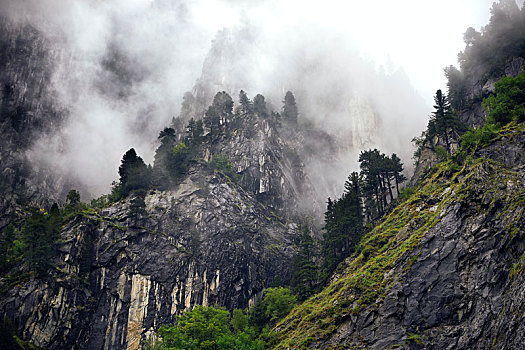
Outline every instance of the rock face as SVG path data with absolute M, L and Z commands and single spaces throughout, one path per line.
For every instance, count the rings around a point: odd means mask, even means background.
M 23 206 L 60 198 L 64 180 L 45 170 L 38 172 L 31 165 L 26 152 L 42 135 L 57 128 L 66 116 L 66 112 L 56 104 L 55 92 L 49 87 L 54 71 L 54 62 L 60 53 L 53 50 L 49 41 L 40 35 L 38 31 L 29 25 L 23 26 L 12 23 L 0 16 L 0 132 L 2 136 L 0 152 L 0 227 L 4 227 Z
M 263 203 L 281 216 L 293 219 L 306 216 L 312 217 L 320 224 L 325 208 L 325 199 L 328 195 L 327 182 L 314 184 L 309 174 L 313 169 L 306 169 L 306 163 L 314 160 L 335 161 L 332 151 L 334 147 L 332 138 L 322 131 L 315 129 L 308 129 L 303 126 L 288 124 L 277 115 L 262 117 L 252 114 L 243 116 L 239 126 L 234 126 L 220 139 L 218 143 L 210 146 L 206 153 L 222 153 L 227 155 L 234 166 L 234 170 L 241 176 L 241 185 L 256 196 Z
M 146 208 L 144 213 L 132 214 L 128 201 L 120 202 L 99 212 L 86 212 L 74 218 L 62 231 L 63 243 L 54 262 L 56 269 L 44 280 L 32 280 L 11 288 L 2 298 L 0 309 L 4 315 L 11 319 L 22 336 L 39 346 L 54 349 L 139 349 L 146 338 L 162 324 L 170 322 L 172 316 L 196 305 L 223 305 L 230 309 L 246 307 L 254 302 L 255 296 L 276 279 L 289 279 L 287 268 L 294 252 L 292 241 L 295 236 L 296 224 L 284 222 L 270 213 L 247 192 L 222 175 L 209 173 L 197 165 L 176 188 L 170 191 L 152 191 L 145 198 Z
M 471 72 L 466 78 L 466 87 L 467 85 L 466 98 L 469 100 L 468 107 L 461 111 L 460 111 L 459 115 L 463 122 L 468 126 L 481 126 L 484 124 L 486 117 L 486 113 L 482 107 L 482 100 L 487 97 L 495 91 L 494 88 L 496 81 L 500 79 L 502 75 L 509 77 L 516 77 L 525 67 L 525 58 L 520 56 L 509 56 L 506 60 L 504 65 L 502 74 L 499 75 L 481 70 Z
M 418 194 L 395 211 L 364 240 L 364 246 L 351 258 L 347 259 L 347 269 L 325 291 L 302 306 L 306 311 L 311 304 L 328 305 L 310 320 L 300 311 L 284 320 L 277 330 L 284 330 L 278 348 L 307 346 L 311 348 L 329 348 L 343 345 L 344 348 L 373 349 L 402 348 L 413 349 L 519 349 L 525 344 L 525 293 L 524 255 L 525 248 L 525 134 L 522 127 L 520 132 L 508 134 L 490 147 L 478 152 L 478 160 L 453 175 L 444 168 L 421 187 Z M 320 326 L 316 332 L 305 335 L 306 339 L 291 331 L 309 325 L 331 324 L 333 328 Z

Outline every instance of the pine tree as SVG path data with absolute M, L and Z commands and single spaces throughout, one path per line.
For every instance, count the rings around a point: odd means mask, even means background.
M 59 233 L 61 221 L 60 212 L 56 210 L 48 213 L 41 209 L 33 209 L 32 214 L 23 224 L 21 230 L 21 240 L 24 247 L 23 254 L 24 258 L 30 269 L 34 271 L 41 276 L 46 272 L 50 265 L 51 260 L 55 247 L 55 242 L 59 237 Z
M 283 102 L 284 104 L 282 112 L 282 116 L 284 120 L 288 122 L 293 124 L 297 124 L 298 118 L 298 112 L 294 95 L 290 90 L 286 94 Z
M 120 181 L 118 190 L 121 198 L 127 196 L 130 191 L 141 189 L 147 189 L 150 183 L 150 172 L 148 168 L 141 157 L 137 156 L 136 151 L 132 148 L 124 154 L 124 155 L 119 168 Z
M 164 128 L 159 134 L 158 139 L 160 143 L 159 147 L 155 151 L 153 171 L 153 179 L 152 181 L 155 187 L 162 188 L 168 188 L 172 183 L 170 172 L 172 157 L 172 150 L 176 143 L 175 130 L 172 128 Z
M 260 117 L 264 118 L 268 117 L 268 112 L 264 96 L 260 94 L 257 94 L 254 98 L 253 108 L 255 113 Z
M 247 96 L 247 94 L 242 90 L 240 90 L 239 97 L 239 102 L 241 106 L 241 112 L 244 114 L 251 113 L 252 111 L 252 103 Z
M 218 136 L 220 129 L 221 124 L 220 123 L 220 117 L 216 110 L 213 106 L 210 106 L 205 113 L 205 116 L 203 120 L 204 121 L 204 125 L 210 130 L 210 136 L 213 140 L 213 138 Z
M 400 158 L 394 153 L 391 157 L 393 176 L 394 176 L 397 195 L 399 197 L 400 192 L 399 188 L 399 184 L 400 184 L 407 180 L 407 179 L 403 174 L 403 165 L 401 162 Z
M 353 172 L 349 177 L 345 185 L 345 191 L 342 197 L 335 201 L 328 199 L 327 210 L 325 213 L 325 224 L 322 245 L 323 268 L 325 276 L 333 271 L 339 262 L 346 257 L 353 251 L 359 240 L 363 232 L 363 223 L 361 197 L 361 182 L 358 172 Z
M 428 124 L 427 133 L 427 138 L 431 138 L 435 136 L 442 137 L 445 141 L 447 152 L 451 153 L 450 137 L 450 133 L 463 131 L 465 128 L 464 124 L 460 121 L 457 115 L 452 110 L 447 97 L 443 94 L 441 90 L 437 90 L 436 94 L 434 98 L 435 104 L 433 107 L 436 111 L 432 112 L 432 116 Z
M 294 293 L 298 298 L 300 300 L 304 300 L 314 293 L 318 279 L 318 269 L 316 264 L 313 260 L 315 255 L 315 243 L 307 228 L 308 227 L 303 227 L 299 242 L 298 252 L 292 261 L 290 272 L 292 276 L 291 283 L 291 287 Z

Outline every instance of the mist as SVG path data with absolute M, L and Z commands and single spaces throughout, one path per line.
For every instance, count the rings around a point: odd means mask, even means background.
M 487 21 L 491 1 L 465 1 L 458 5 L 452 1 L 436 4 L 418 1 L 387 2 L 327 1 L 316 5 L 297 1 L 275 1 L 203 0 L 191 1 L 131 0 L 91 1 L 71 0 L 12 0 L 1 3 L 0 8 L 11 20 L 34 26 L 52 42 L 60 54 L 53 80 L 59 101 L 70 113 L 66 124 L 53 135 L 42 137 L 29 153 L 29 157 L 42 166 L 76 177 L 94 197 L 108 192 L 112 181 L 117 180 L 120 160 L 125 151 L 133 146 L 146 162 L 152 162 L 158 132 L 178 115 L 185 91 L 206 91 L 210 96 L 219 90 L 227 90 L 235 100 L 240 89 L 247 91 L 250 97 L 261 92 L 278 111 L 285 92 L 290 89 L 296 96 L 301 118 L 321 127 L 340 141 L 340 156 L 344 161 L 330 176 L 342 183 L 350 171 L 358 169 L 357 156 L 361 150 L 377 147 L 387 154 L 397 153 L 409 169 L 413 150 L 410 140 L 425 128 L 430 112 L 433 92 L 445 86 L 442 68 L 453 63 L 462 46 L 462 33 L 470 26 L 478 27 Z M 435 21 L 444 10 L 451 18 L 437 31 Z M 431 51 L 437 40 L 442 40 L 446 49 Z M 310 170 L 312 176 L 328 176 L 315 168 Z

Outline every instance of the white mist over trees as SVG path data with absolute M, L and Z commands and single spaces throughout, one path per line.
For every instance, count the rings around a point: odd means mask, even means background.
M 361 149 L 376 147 L 399 154 L 407 165 L 413 150 L 408 141 L 426 125 L 431 96 L 421 96 L 413 85 L 415 61 L 426 71 L 436 72 L 452 62 L 442 62 L 439 67 L 431 66 L 433 53 L 423 50 L 434 41 L 424 21 L 439 16 L 429 13 L 416 1 L 367 3 L 329 1 L 322 4 L 308 4 L 297 1 L 262 1 L 258 2 L 201 0 L 193 2 L 158 0 L 67 1 L 63 0 L 25 1 L 8 0 L 1 3 L 0 10 L 13 20 L 33 25 L 55 44 L 61 58 L 56 64 L 53 84 L 59 101 L 69 112 L 68 122 L 53 137 L 39 140 L 30 157 L 60 172 L 70 171 L 95 195 L 108 191 L 111 183 L 115 179 L 122 154 L 133 146 L 148 164 L 153 160 L 156 136 L 179 113 L 184 93 L 191 90 L 208 105 L 217 91 L 226 91 L 233 97 L 243 88 L 251 98 L 258 92 L 265 96 L 267 109 L 279 111 L 286 91 L 294 92 L 299 112 L 298 121 L 309 120 L 341 140 L 341 154 L 346 164 L 331 174 L 339 184 L 352 167 L 357 168 L 357 157 Z M 458 4 L 450 0 L 449 7 L 457 6 L 462 16 L 472 16 L 468 9 L 477 8 L 484 14 L 491 1 L 481 7 L 478 0 Z M 472 22 L 464 23 L 454 16 L 455 39 L 461 40 L 461 34 Z M 397 33 L 392 21 L 420 27 L 401 26 Z M 432 92 L 442 86 L 424 87 Z M 393 60 L 384 59 L 391 49 Z M 315 172 L 317 165 L 310 164 L 311 171 Z M 451 47 L 452 57 L 459 50 Z M 406 21 L 395 16 L 406 15 Z

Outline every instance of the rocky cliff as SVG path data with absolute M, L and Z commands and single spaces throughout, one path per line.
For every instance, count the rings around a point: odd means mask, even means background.
M 196 305 L 223 305 L 230 309 L 246 307 L 254 302 L 256 295 L 275 280 L 287 281 L 289 263 L 294 251 L 293 240 L 296 234 L 296 225 L 284 221 L 266 209 L 250 194 L 221 174 L 211 172 L 198 165 L 191 169 L 183 181 L 171 191 L 152 191 L 145 197 L 146 211 L 137 214 L 130 210 L 130 200 L 122 201 L 100 211 L 87 210 L 79 214 L 62 229 L 59 253 L 53 260 L 54 270 L 45 278 L 28 277 L 21 280 L 14 276 L 4 276 L 1 282 L 3 293 L 0 310 L 7 318 L 12 320 L 20 335 L 38 346 L 54 349 L 139 349 L 146 338 L 162 324 L 170 322 L 172 316 Z
M 256 198 L 281 216 L 295 220 L 306 217 L 312 218 L 319 228 L 322 224 L 326 197 L 335 191 L 329 177 L 323 181 L 316 181 L 314 172 L 322 165 L 329 169 L 329 164 L 337 162 L 334 140 L 330 135 L 318 129 L 304 125 L 290 124 L 281 118 L 277 113 L 263 117 L 253 113 L 249 113 L 239 117 L 220 138 L 216 143 L 208 144 L 204 153 L 205 161 L 213 154 L 222 153 L 228 155 L 244 189 L 254 194 Z
M 41 137 L 56 130 L 63 122 L 67 115 L 67 111 L 57 103 L 56 93 L 51 84 L 55 70 L 55 63 L 62 52 L 53 49 L 52 43 L 40 34 L 39 31 L 29 25 L 20 25 L 0 16 L 0 132 L 2 136 L 0 151 L 0 227 L 4 227 L 11 220 L 18 215 L 24 206 L 48 203 L 64 197 L 64 192 L 71 184 L 62 176 L 58 176 L 51 170 L 34 166 L 39 159 L 31 159 L 27 152 Z
M 450 163 L 442 164 L 423 181 L 415 195 L 399 206 L 375 228 L 363 238 L 355 254 L 346 260 L 331 284 L 324 290 L 297 308 L 274 329 L 276 348 L 334 348 L 379 349 L 396 348 L 419 349 L 519 349 L 525 344 L 524 296 L 525 206 L 525 134 L 521 125 L 515 130 L 503 130 L 498 141 L 476 153 L 475 157 L 458 168 Z

